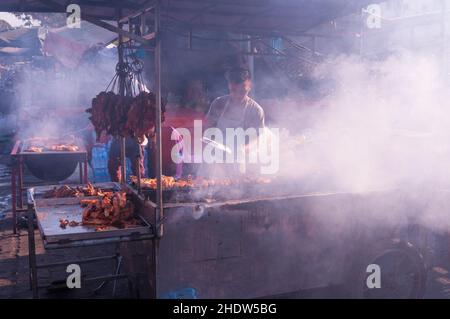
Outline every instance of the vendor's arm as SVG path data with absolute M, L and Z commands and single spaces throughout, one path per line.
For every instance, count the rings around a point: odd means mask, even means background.
M 224 110 L 226 102 L 226 97 L 217 97 L 211 104 L 208 112 L 205 119 L 206 121 L 206 127 L 209 128 L 217 127 L 217 125 L 218 121 Z

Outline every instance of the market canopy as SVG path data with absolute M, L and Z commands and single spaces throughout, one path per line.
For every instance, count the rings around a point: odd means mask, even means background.
M 77 67 L 84 55 L 89 49 L 101 45 L 105 45 L 114 40 L 117 35 L 116 34 L 85 21 L 81 21 L 81 28 L 76 28 L 62 27 L 48 30 L 44 41 L 43 50 L 45 53 L 54 57 L 65 66 L 72 68 Z
M 378 1 L 370 0 L 161 0 L 161 10 L 163 24 L 180 24 L 192 29 L 212 29 L 232 31 L 251 34 L 262 33 L 280 33 L 297 35 L 302 34 L 323 23 L 353 12 L 369 4 Z M 0 11 L 15 12 L 65 12 L 67 3 L 74 3 L 80 5 L 82 16 L 102 20 L 119 20 L 117 7 L 121 9 L 120 18 L 135 15 L 144 9 L 150 9 L 154 4 L 156 0 L 73 0 L 69 2 L 65 0 L 1 0 L 0 5 Z
M 38 36 L 38 28 L 22 28 L 3 32 L 0 33 L 0 55 L 25 55 L 23 54 L 33 55 L 40 54 L 41 43 Z

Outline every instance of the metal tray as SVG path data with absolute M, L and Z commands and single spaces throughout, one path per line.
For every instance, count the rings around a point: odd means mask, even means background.
M 48 189 L 48 186 L 43 187 L 38 187 L 28 190 L 29 199 L 34 206 L 37 222 L 40 232 L 45 244 L 67 244 L 76 241 L 80 241 L 101 239 L 123 237 L 136 237 L 152 235 L 152 227 L 138 212 L 134 214 L 142 221 L 142 226 L 121 229 L 111 226 L 105 230 L 97 231 L 95 226 L 80 226 L 72 227 L 68 226 L 64 229 L 60 227 L 59 219 L 63 218 L 72 221 L 81 222 L 83 209 L 80 204 L 81 200 L 94 197 L 68 198 L 44 199 L 39 199 L 34 197 L 34 191 L 42 192 L 44 188 Z M 94 184 L 96 187 L 101 184 Z M 137 197 L 133 200 L 139 200 Z

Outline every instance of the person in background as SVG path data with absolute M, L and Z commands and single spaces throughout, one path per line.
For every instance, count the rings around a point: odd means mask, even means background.
M 174 162 L 172 158 L 172 150 L 174 147 L 177 151 L 177 155 L 180 160 L 183 156 L 183 144 L 182 137 L 174 127 L 163 125 L 161 129 L 162 159 L 162 174 L 166 176 L 172 176 L 179 179 L 182 175 L 184 170 L 182 161 L 178 163 Z M 148 178 L 156 178 L 156 154 L 156 134 L 154 134 L 148 144 L 149 159 L 148 164 Z
M 136 176 L 138 175 L 138 168 L 140 168 L 141 176 L 145 176 L 144 155 L 144 148 L 147 144 L 148 141 L 146 137 L 143 142 L 139 143 L 135 138 L 127 137 L 125 140 L 125 152 L 126 158 L 130 159 L 131 165 L 132 174 Z M 112 182 L 119 182 L 121 179 L 121 164 L 120 160 L 121 140 L 120 138 L 113 138 L 110 148 L 109 154 L 108 165 L 108 171 Z
M 183 108 L 187 108 L 199 113 L 206 113 L 208 106 L 207 98 L 204 86 L 203 81 L 199 79 L 194 79 L 189 81 L 185 92 L 183 96 L 182 103 Z

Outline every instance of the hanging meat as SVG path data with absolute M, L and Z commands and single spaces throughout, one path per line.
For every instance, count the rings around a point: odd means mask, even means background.
M 100 92 L 92 101 L 92 107 L 85 111 L 91 114 L 90 118 L 89 118 L 93 125 L 96 131 L 97 139 L 100 137 L 102 132 L 108 130 L 108 123 L 107 119 L 106 114 L 108 108 L 109 100 L 114 99 L 115 95 L 113 92 Z
M 103 131 L 112 136 L 126 136 L 127 132 L 125 128 L 129 107 L 132 101 L 132 98 L 127 96 L 123 97 L 113 92 L 100 92 L 92 101 L 92 107 L 85 111 L 91 114 L 90 119 L 95 128 L 97 139 L 99 139 Z
M 156 123 L 156 97 L 154 93 L 144 92 L 139 93 L 136 97 L 132 98 L 127 96 L 123 97 L 113 92 L 100 92 L 92 101 L 92 107 L 85 111 L 91 114 L 90 119 L 95 128 L 98 140 L 104 130 L 108 135 L 125 137 L 129 136 L 142 139 L 144 135 L 151 136 Z M 165 107 L 163 103 L 162 108 L 162 122 L 164 120 Z
M 154 93 L 150 92 L 141 92 L 134 98 L 129 108 L 127 121 L 126 128 L 130 136 L 141 139 L 145 136 L 143 135 L 151 136 L 153 135 L 153 131 L 156 124 L 156 97 Z M 162 116 L 161 120 L 164 121 L 164 117 L 165 107 L 163 103 L 162 108 Z
M 120 136 L 125 137 L 127 133 L 125 126 L 127 121 L 127 116 L 130 105 L 132 101 L 132 97 L 116 95 L 115 99 L 113 101 L 109 107 L 107 114 L 108 118 L 109 126 L 107 133 L 113 136 Z

